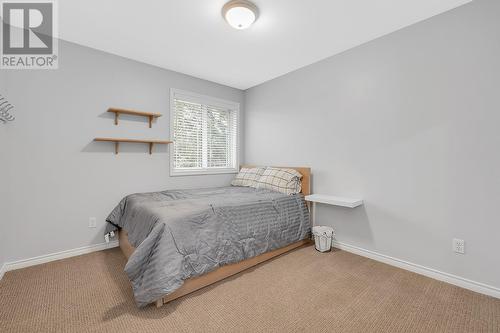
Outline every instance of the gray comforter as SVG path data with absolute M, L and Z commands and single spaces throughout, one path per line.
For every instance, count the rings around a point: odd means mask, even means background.
M 127 262 L 125 270 L 131 282 L 137 304 L 142 307 L 179 288 L 186 279 L 204 274 L 223 265 L 234 263 L 287 245 L 294 242 L 307 238 L 310 232 L 309 214 L 302 195 L 286 195 L 275 192 L 244 187 L 223 187 L 219 188 L 188 190 L 177 190 L 129 195 L 123 199 L 107 218 L 108 223 L 106 233 L 121 227 L 127 232 L 131 243 L 136 249 Z

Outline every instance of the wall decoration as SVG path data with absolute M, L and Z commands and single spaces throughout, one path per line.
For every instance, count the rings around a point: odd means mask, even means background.
M 0 96 L 0 121 L 4 123 L 6 123 L 14 120 L 16 118 L 10 113 L 14 106 L 7 101 L 1 94 Z

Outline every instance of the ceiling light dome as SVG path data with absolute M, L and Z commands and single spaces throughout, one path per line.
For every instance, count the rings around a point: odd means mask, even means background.
M 225 4 L 222 10 L 222 14 L 228 24 L 237 29 L 245 29 L 251 26 L 256 20 L 258 16 L 258 8 L 254 4 L 249 1 L 243 0 L 232 0 Z

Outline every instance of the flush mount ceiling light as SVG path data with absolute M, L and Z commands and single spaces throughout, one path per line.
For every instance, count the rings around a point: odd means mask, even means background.
M 249 1 L 243 0 L 232 0 L 225 4 L 222 10 L 222 15 L 228 23 L 228 24 L 237 29 L 245 29 L 249 27 L 254 23 L 258 16 L 258 8 L 254 4 Z

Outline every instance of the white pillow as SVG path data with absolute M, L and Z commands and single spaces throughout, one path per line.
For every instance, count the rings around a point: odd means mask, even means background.
M 301 181 L 302 175 L 297 171 L 293 169 L 283 168 L 277 168 L 268 167 L 264 171 L 261 177 L 257 181 L 257 188 L 269 189 L 275 191 L 287 194 L 288 195 L 299 193 L 301 192 Z
M 256 186 L 256 182 L 264 172 L 265 168 L 259 167 L 255 167 L 257 168 L 242 168 L 238 174 L 235 177 L 231 183 L 232 186 L 237 186 L 254 187 Z

